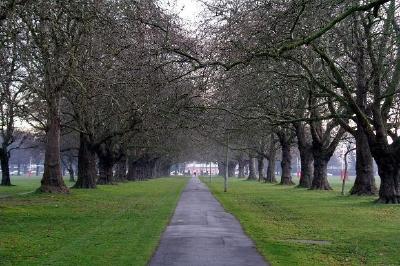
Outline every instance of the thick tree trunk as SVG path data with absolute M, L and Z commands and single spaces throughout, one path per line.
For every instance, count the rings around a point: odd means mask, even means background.
M 270 157 L 268 161 L 267 171 L 267 175 L 265 179 L 265 182 L 268 183 L 277 183 L 276 177 L 275 172 L 276 174 L 276 160 L 275 153 L 272 157 L 270 153 Z
M 294 182 L 292 181 L 291 172 L 291 160 L 292 158 L 290 149 L 290 145 L 287 143 L 282 143 L 281 141 L 282 151 L 282 156 L 281 165 L 282 171 L 281 180 L 280 184 L 285 185 L 294 185 Z
M 327 178 L 327 168 L 329 160 L 330 159 L 326 159 L 322 157 L 324 156 L 315 156 L 315 153 L 314 156 L 314 176 L 312 182 L 311 189 L 314 190 L 332 190 Z
M 257 180 L 256 171 L 256 158 L 252 157 L 250 157 L 249 162 L 249 175 L 247 179 L 248 180 Z
M 375 182 L 373 164 L 373 158 L 370 150 L 368 141 L 367 137 L 360 126 L 355 136 L 356 142 L 356 178 L 353 186 L 349 193 L 352 195 L 375 195 L 378 191 Z
M 117 162 L 116 166 L 115 177 L 115 181 L 119 182 L 123 182 L 127 181 L 127 159 L 124 155 L 120 160 L 120 161 Z
M 113 160 L 108 157 L 110 156 L 98 156 L 99 160 L 98 164 L 99 168 L 99 177 L 97 181 L 97 184 L 102 185 L 110 185 L 114 184 L 113 175 L 113 167 L 114 163 L 111 161 Z
M 381 179 L 378 202 L 382 203 L 391 204 L 400 204 L 400 167 L 398 163 L 396 158 L 397 154 L 383 154 L 382 152 L 382 156 L 375 156 L 377 162 L 379 175 Z
M 311 149 L 301 149 L 301 151 L 299 147 L 300 154 L 301 168 L 300 179 L 298 187 L 306 188 L 310 188 L 312 183 L 313 170 L 313 155 Z
M 245 171 L 246 161 L 242 159 L 239 159 L 238 162 L 238 178 L 244 178 L 245 176 Z
M 80 144 L 78 156 L 78 176 L 77 181 L 73 187 L 74 188 L 78 188 L 87 189 L 96 188 L 96 156 L 91 144 L 90 144 L 88 136 L 84 135 L 85 134 L 80 134 Z
M 2 175 L 1 186 L 11 186 L 10 174 L 9 165 L 9 157 L 6 149 L 8 148 L 6 146 L 1 152 L 1 165 Z
M 41 182 L 41 185 L 38 189 L 39 192 L 50 193 L 68 193 L 69 190 L 65 184 L 61 172 L 60 142 L 60 110 L 59 105 L 60 97 L 55 96 L 48 109 L 48 116 L 45 149 L 44 172 Z
M 264 157 L 261 157 L 261 156 L 257 158 L 258 160 L 258 168 L 259 180 L 260 182 L 264 180 L 265 176 L 264 175 Z

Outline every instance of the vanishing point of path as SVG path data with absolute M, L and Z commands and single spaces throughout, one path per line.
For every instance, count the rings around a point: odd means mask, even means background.
M 159 246 L 150 263 L 151 266 L 167 266 L 171 265 L 188 266 L 219 266 L 223 265 L 236 266 L 251 266 L 268 265 L 255 248 L 253 241 L 246 236 L 237 220 L 230 214 L 226 212 L 204 184 L 197 177 L 190 180 L 182 194 L 172 219 L 163 235 Z

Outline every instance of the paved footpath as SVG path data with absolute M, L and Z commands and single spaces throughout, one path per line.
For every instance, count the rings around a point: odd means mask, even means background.
M 226 212 L 204 184 L 197 178 L 191 178 L 182 194 L 172 219 L 163 235 L 159 246 L 150 263 L 151 266 L 167 266 L 171 265 L 188 266 L 219 266 L 223 265 L 236 266 L 256 266 L 267 265 L 264 259 L 256 250 L 253 242 L 246 236 L 237 220 L 230 214 Z

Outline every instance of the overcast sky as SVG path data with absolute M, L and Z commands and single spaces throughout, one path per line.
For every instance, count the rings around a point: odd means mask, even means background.
M 187 22 L 192 24 L 196 22 L 198 20 L 198 16 L 200 12 L 202 9 L 202 4 L 196 0 L 161 0 L 166 3 L 171 2 L 171 3 L 175 3 L 176 1 L 176 11 L 179 11 L 179 13 L 183 19 Z

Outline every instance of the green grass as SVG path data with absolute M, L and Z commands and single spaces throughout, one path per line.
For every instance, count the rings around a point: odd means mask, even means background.
M 19 195 L 21 191 L 31 191 L 39 186 L 35 180 L 14 180 L 13 196 L 0 199 L 0 265 L 146 265 L 157 245 L 160 237 L 172 214 L 181 192 L 188 178 L 180 177 L 156 179 L 144 182 L 133 182 L 110 186 L 101 186 L 93 190 L 74 190 L 68 195 L 55 195 L 31 193 Z M 8 188 L 0 187 L 0 194 L 11 194 Z
M 13 186 L 0 186 L 0 198 L 2 198 L 10 196 L 14 196 L 18 195 L 35 191 L 36 189 L 40 187 L 40 184 L 41 176 L 30 176 L 32 177 L 24 176 L 11 176 L 11 182 Z M 67 186 L 72 186 L 74 183 L 69 182 L 69 178 L 65 177 L 64 180 Z
M 207 177 L 202 180 L 208 184 L 212 192 L 223 205 L 226 210 L 236 216 L 249 236 L 254 240 L 259 251 L 274 265 L 400 265 L 400 206 L 375 204 L 372 197 L 340 196 L 340 182 L 332 181 L 334 191 L 312 191 L 292 187 L 233 179 L 229 180 L 228 192 L 224 194 L 222 178 L 214 178 L 210 185 Z M 310 244 L 294 242 L 297 240 L 327 240 L 330 244 Z M 351 188 L 349 183 L 347 189 Z

